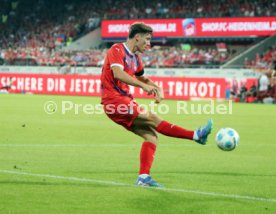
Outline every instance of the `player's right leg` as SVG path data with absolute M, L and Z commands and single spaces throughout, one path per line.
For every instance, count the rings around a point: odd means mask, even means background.
M 158 138 L 157 133 L 152 127 L 148 126 L 133 126 L 131 131 L 144 139 L 140 152 L 140 167 L 138 179 L 137 180 L 135 185 L 140 186 L 161 187 L 161 185 L 151 178 L 150 174 L 150 170 L 152 166 L 154 159 Z

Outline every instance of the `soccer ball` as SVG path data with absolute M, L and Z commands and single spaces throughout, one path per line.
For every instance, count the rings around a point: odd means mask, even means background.
M 222 150 L 226 151 L 230 151 L 236 148 L 236 147 L 239 143 L 239 139 L 240 139 L 239 135 L 236 130 L 235 130 L 231 128 L 222 128 L 217 132 L 216 136 L 216 140 L 215 138 L 218 147 Z

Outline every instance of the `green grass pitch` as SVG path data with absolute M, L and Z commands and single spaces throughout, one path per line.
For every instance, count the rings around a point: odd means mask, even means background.
M 100 102 L 100 98 L 90 97 L 48 96 L 28 95 L 0 95 L 0 213 L 94 213 L 129 213 L 134 214 L 177 213 L 276 213 L 276 105 L 248 104 L 233 104 L 233 111 L 231 115 L 206 115 L 176 114 L 176 101 L 164 100 L 164 104 L 170 105 L 171 113 L 161 116 L 166 120 L 190 129 L 195 129 L 206 122 L 208 118 L 212 117 L 214 121 L 214 130 L 209 139 L 208 145 L 202 146 L 190 141 L 160 136 L 156 155 L 152 170 L 153 178 L 165 185 L 164 189 L 143 188 L 135 186 L 139 164 L 139 155 L 142 139 L 127 131 L 115 124 L 104 115 L 96 114 L 86 114 L 79 108 L 79 115 L 71 111 L 61 114 L 61 107 L 62 101 L 70 101 L 77 104 L 96 104 Z M 226 152 L 219 150 L 216 146 L 214 140 L 216 131 L 222 127 L 232 127 L 238 131 L 241 139 L 240 144 L 234 151 Z M 47 100 L 57 102 L 57 108 L 50 114 L 44 113 L 44 104 Z M 150 99 L 140 99 L 138 103 L 149 103 Z M 198 103 L 189 102 L 189 105 Z

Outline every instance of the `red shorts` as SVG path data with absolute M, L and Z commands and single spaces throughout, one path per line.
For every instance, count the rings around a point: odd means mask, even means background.
M 143 110 L 132 98 L 125 96 L 120 96 L 122 97 L 118 97 L 112 98 L 107 101 L 101 102 L 104 106 L 104 110 L 107 116 L 116 123 L 126 128 L 127 130 L 132 131 L 132 126 L 133 122 L 137 117 L 142 110 L 143 112 Z

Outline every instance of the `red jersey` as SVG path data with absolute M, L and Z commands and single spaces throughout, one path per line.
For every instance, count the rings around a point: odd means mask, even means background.
M 106 101 L 110 98 L 124 96 L 133 97 L 129 92 L 129 85 L 126 84 L 114 78 L 113 72 L 111 67 L 116 66 L 120 66 L 123 70 L 123 71 L 127 73 L 131 76 L 139 76 L 143 75 L 144 69 L 140 57 L 136 54 L 132 53 L 124 43 L 119 43 L 113 45 L 107 52 L 102 70 L 101 80 L 102 94 L 102 103 Z

